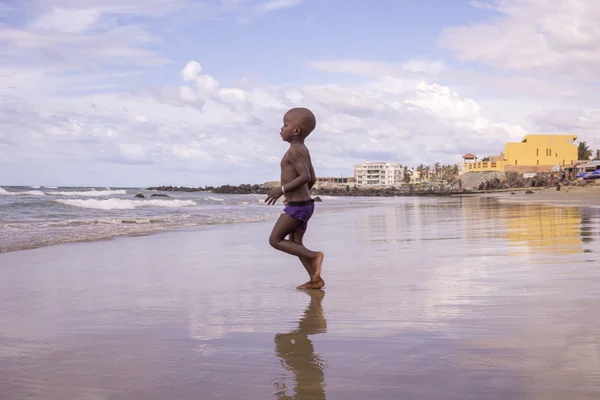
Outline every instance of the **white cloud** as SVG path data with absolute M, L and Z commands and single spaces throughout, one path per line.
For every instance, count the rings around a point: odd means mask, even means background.
M 253 0 L 157 0 L 153 1 L 133 0 L 54 0 L 50 2 L 24 1 L 21 7 L 27 7 L 27 13 L 34 18 L 24 25 L 0 23 L 0 63 L 11 64 L 28 61 L 33 58 L 47 65 L 59 65 L 61 69 L 78 70 L 97 70 L 103 67 L 160 67 L 171 61 L 155 49 L 157 44 L 161 42 L 161 33 L 153 31 L 149 25 L 145 26 L 131 22 L 132 17 L 174 18 L 177 14 L 192 15 L 197 19 L 209 19 L 226 12 L 235 12 L 251 15 L 260 15 L 299 5 L 302 1 L 292 0 L 267 1 Z M 0 5 L 0 15 L 12 13 L 19 10 Z
M 454 163 L 467 151 L 495 153 L 507 139 L 526 133 L 521 126 L 490 120 L 476 100 L 463 97 L 448 87 L 420 79 L 412 80 L 390 77 L 375 78 L 350 86 L 334 85 L 288 86 L 250 86 L 245 89 L 221 86 L 217 79 L 206 73 L 198 62 L 190 61 L 181 69 L 181 81 L 193 84 L 176 91 L 164 90 L 151 94 L 144 92 L 134 94 L 114 93 L 60 97 L 52 95 L 39 99 L 39 105 L 29 105 L 25 124 L 15 121 L 13 126 L 18 127 L 18 145 L 24 146 L 33 137 L 45 144 L 43 149 L 28 149 L 30 158 L 44 158 L 69 141 L 69 149 L 76 154 L 85 154 L 88 160 L 145 165 L 154 168 L 206 171 L 212 168 L 246 182 L 269 180 L 277 177 L 278 159 L 286 149 L 278 134 L 284 112 L 289 108 L 300 105 L 308 106 L 316 113 L 318 122 L 317 130 L 309 139 L 317 169 L 322 174 L 350 173 L 352 164 L 371 159 L 391 159 L 412 165 L 437 162 Z M 53 86 L 51 80 L 36 79 L 33 70 L 30 75 L 40 84 L 39 93 L 48 93 L 44 85 Z M 215 182 L 224 177 L 215 174 Z
M 43 15 L 31 24 L 32 29 L 46 30 L 69 33 L 81 33 L 89 29 L 100 18 L 101 14 L 100 10 L 96 9 L 65 9 L 55 8 L 48 13 Z
M 597 22 L 600 18 L 600 9 L 596 0 L 497 0 L 486 3 L 478 2 L 479 6 L 487 4 L 499 14 L 501 20 L 494 19 L 487 23 L 479 23 L 467 26 L 448 28 L 443 31 L 440 41 L 442 45 L 456 53 L 461 60 L 478 62 L 522 72 L 538 75 L 547 74 L 566 76 L 579 79 L 596 79 L 600 77 L 600 26 Z
M 414 60 L 404 63 L 398 63 L 394 64 L 353 59 L 347 59 L 343 60 L 320 60 L 312 61 L 308 64 L 313 68 L 334 73 L 343 73 L 374 76 L 386 76 L 408 78 L 412 78 L 423 77 L 429 75 L 436 75 L 447 69 L 445 63 L 439 60 L 432 61 L 420 60 Z
M 260 6 L 260 10 L 263 12 L 271 12 L 280 10 L 290 8 L 296 7 L 304 2 L 304 0 L 271 0 L 263 2 Z
M 133 143 L 119 143 L 118 146 L 121 155 L 128 161 L 136 163 L 141 162 L 146 163 L 146 162 L 150 163 L 151 159 L 143 146 L 139 144 Z
M 103 65 L 110 66 L 121 65 L 125 62 L 127 66 L 137 65 L 144 66 L 160 66 L 169 62 L 165 57 L 144 47 L 152 40 L 150 35 L 143 27 L 131 26 L 111 29 L 98 33 L 81 34 L 75 35 L 67 31 L 48 31 L 30 28 L 17 28 L 0 25 L 0 44 L 19 51 L 19 58 L 34 57 L 38 59 L 41 55 L 44 62 L 50 65 L 57 64 L 66 69 L 95 69 Z M 13 59 L 6 61 L 12 63 L 19 60 Z M 66 29 L 76 29 L 72 25 Z

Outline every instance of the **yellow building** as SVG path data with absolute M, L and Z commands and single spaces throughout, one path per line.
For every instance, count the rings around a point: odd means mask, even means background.
M 504 153 L 497 156 L 490 157 L 485 161 L 478 161 L 476 156 L 470 153 L 468 153 L 462 157 L 463 161 L 459 166 L 459 175 L 469 172 L 475 171 L 482 172 L 495 171 L 504 172 L 505 168 Z
M 462 162 L 465 164 L 463 168 L 464 172 L 475 171 L 533 172 L 547 172 L 551 171 L 553 167 L 560 167 L 573 164 L 578 158 L 578 149 L 574 142 L 578 136 L 571 134 L 531 134 L 525 136 L 521 142 L 510 142 L 505 145 L 504 152 L 497 156 L 493 156 L 490 161 Z

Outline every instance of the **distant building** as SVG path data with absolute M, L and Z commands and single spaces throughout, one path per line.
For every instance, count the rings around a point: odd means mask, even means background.
M 355 178 L 351 177 L 317 177 L 316 179 L 315 188 L 334 187 L 344 187 L 348 186 L 352 187 L 356 184 Z
M 469 164 L 477 162 L 477 157 L 471 153 L 468 153 L 462 156 L 463 162 L 459 164 L 459 175 L 463 174 L 469 170 Z
M 424 178 L 419 170 L 411 169 L 410 171 L 409 169 L 410 184 L 414 184 L 421 183 L 423 182 Z
M 577 161 L 578 150 L 574 142 L 578 136 L 570 134 L 531 134 L 525 136 L 521 142 L 512 142 L 506 143 L 504 152 L 497 156 L 490 157 L 489 161 L 466 160 L 463 155 L 462 173 L 472 171 L 536 172 L 547 172 L 571 165 Z
M 380 162 L 367 162 L 369 163 L 358 164 L 354 166 L 354 175 L 357 186 L 399 186 L 403 183 L 404 173 L 404 169 L 402 165 L 398 163 Z

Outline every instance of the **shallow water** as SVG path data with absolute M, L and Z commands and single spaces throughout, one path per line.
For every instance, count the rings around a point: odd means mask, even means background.
M 158 192 L 132 188 L 37 187 L 0 187 L 0 253 L 35 248 L 69 242 L 99 240 L 119 236 L 147 234 L 175 229 L 218 224 L 231 224 L 263 221 L 277 218 L 281 211 L 279 206 L 268 206 L 264 203 L 265 195 L 219 195 L 207 192 Z M 321 210 L 359 207 L 370 203 L 369 198 L 333 197 L 323 196 L 324 202 L 319 204 Z M 135 198 L 141 194 L 145 198 Z M 169 197 L 152 197 L 159 195 Z
M 600 315 L 597 311 L 600 298 L 600 258 L 597 252 L 600 217 L 599 209 L 526 204 L 501 204 L 486 198 L 439 199 L 397 199 L 397 204 L 330 214 L 316 214 L 305 237 L 307 247 L 326 251 L 324 268 L 325 290 L 309 293 L 293 290 L 306 279 L 299 261 L 268 248 L 267 239 L 272 223 L 209 227 L 191 232 L 173 232 L 154 236 L 125 238 L 103 242 L 62 245 L 0 255 L 0 399 L 8 399 L 362 399 L 600 399 Z

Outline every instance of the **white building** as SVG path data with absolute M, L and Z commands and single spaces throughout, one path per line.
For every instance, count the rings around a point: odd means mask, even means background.
M 354 175 L 357 186 L 399 186 L 403 183 L 404 169 L 401 164 L 397 163 L 379 162 L 367 162 L 369 163 L 358 164 L 354 166 Z

